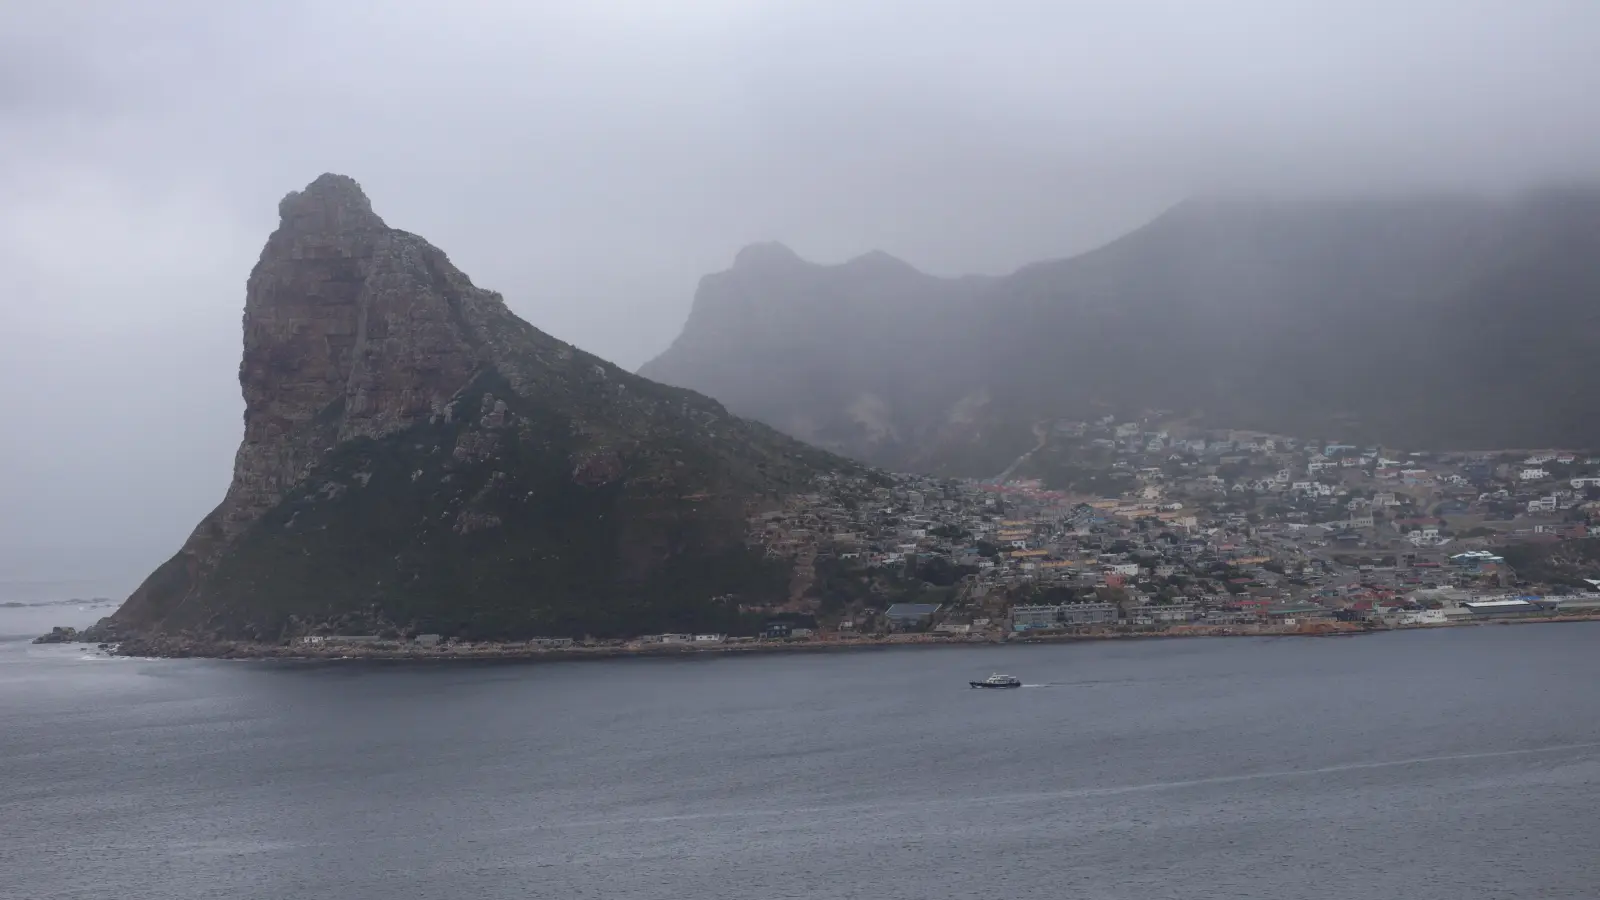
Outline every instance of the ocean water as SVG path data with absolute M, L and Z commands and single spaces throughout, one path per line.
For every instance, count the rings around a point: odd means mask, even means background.
M 914 649 L 768 657 L 549 663 L 319 664 L 105 659 L 83 649 L 0 640 L 0 896 L 10 899 L 375 898 L 1133 898 L 1324 899 L 1600 898 L 1600 623 L 1468 628 L 1332 639 L 1201 639 L 996 648 Z M 0 635 L 77 621 L 0 609 Z M 972 691 L 965 683 L 996 671 L 1018 674 L 1030 687 L 1012 691 Z

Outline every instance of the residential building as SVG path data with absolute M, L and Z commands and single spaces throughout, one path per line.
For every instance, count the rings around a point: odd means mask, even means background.
M 885 612 L 885 616 L 896 630 L 906 630 L 925 627 L 937 611 L 941 608 L 941 604 L 917 603 L 897 603 L 890 606 Z
M 1054 605 L 1016 605 L 1010 610 L 1014 630 L 1023 630 L 1055 627 L 1058 623 L 1058 607 Z
M 1116 603 L 1092 601 L 1062 604 L 1058 609 L 1058 620 L 1061 624 L 1070 626 L 1114 623 L 1120 618 L 1120 609 Z

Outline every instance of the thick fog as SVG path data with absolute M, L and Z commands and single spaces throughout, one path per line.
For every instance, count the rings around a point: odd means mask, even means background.
M 355 176 L 391 225 L 423 234 L 535 325 L 631 368 L 665 348 L 684 320 L 699 275 L 725 267 L 742 244 L 774 238 L 821 262 L 880 247 L 934 273 L 1001 272 L 1034 259 L 1071 254 L 1122 232 L 1187 194 L 1230 189 L 1340 191 L 1424 186 L 1500 190 L 1539 181 L 1595 177 L 1599 165 L 1600 3 L 1574 2 L 1041 2 L 636 0 L 411 2 L 54 0 L 0 5 L 0 307 L 0 578 L 97 578 L 119 591 L 172 550 L 226 489 L 242 411 L 236 378 L 245 277 L 276 218 L 277 199 L 327 170 Z

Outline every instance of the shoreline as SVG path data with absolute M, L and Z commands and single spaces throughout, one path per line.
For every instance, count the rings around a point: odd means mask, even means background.
M 758 641 L 700 647 L 689 645 L 614 645 L 590 647 L 540 648 L 521 642 L 469 644 L 435 648 L 408 646 L 332 645 L 304 646 L 228 641 L 193 641 L 182 639 L 132 640 L 122 643 L 108 642 L 101 647 L 109 656 L 146 659 L 213 659 L 307 661 L 571 661 L 640 658 L 692 658 L 768 654 L 852 652 L 887 649 L 1029 645 L 1162 639 L 1249 637 L 1303 638 L 1347 637 L 1408 631 L 1500 625 L 1524 625 L 1600 621 L 1600 614 L 1588 614 L 1398 626 L 1370 626 L 1363 623 L 1330 623 L 1321 627 L 1225 626 L 1188 626 L 1145 632 L 1106 632 L 1028 635 L 1018 634 L 957 638 L 916 635 L 783 642 Z

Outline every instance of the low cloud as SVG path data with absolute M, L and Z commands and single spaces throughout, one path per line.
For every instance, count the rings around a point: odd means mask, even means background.
M 631 367 L 664 348 L 682 324 L 698 275 L 725 267 L 741 244 L 774 238 L 824 262 L 879 247 L 933 272 L 1001 271 L 1103 242 L 1185 195 L 1221 190 L 1336 191 L 1435 187 L 1497 191 L 1548 180 L 1595 179 L 1600 135 L 1589 92 L 1600 79 L 1600 5 L 1588 2 L 1232 3 L 678 2 L 244 3 L 66 1 L 5 6 L 0 20 L 0 254 L 13 291 L 0 305 L 0 374 L 5 380 L 1 543 L 14 547 L 171 548 L 222 493 L 239 429 L 236 369 L 244 280 L 284 193 L 331 169 L 357 177 L 391 225 L 422 233 L 537 326 Z

